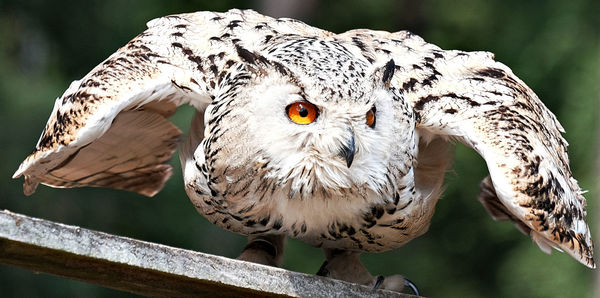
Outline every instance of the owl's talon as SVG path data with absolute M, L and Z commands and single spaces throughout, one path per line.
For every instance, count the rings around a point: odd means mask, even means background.
M 382 284 L 385 278 L 385 277 L 380 275 L 378 276 L 377 276 L 376 280 L 375 285 L 374 285 L 372 290 L 375 291 L 379 289 L 379 288 Z
M 417 287 L 416 286 L 413 282 L 405 278 L 404 281 L 404 285 L 408 287 L 412 290 L 415 295 L 420 296 L 420 294 Z
M 406 287 L 410 287 L 413 292 L 418 295 L 419 292 L 414 284 L 400 275 L 392 275 L 387 277 L 381 276 L 373 277 L 370 284 L 373 285 L 373 291 L 377 290 L 382 289 L 399 292 L 403 292 Z
M 325 260 L 315 275 L 322 276 L 326 277 L 330 275 L 329 269 L 328 271 L 326 268 L 327 264 L 328 266 L 328 262 L 329 261 Z
M 401 275 L 381 276 L 373 277 L 368 271 L 361 262 L 359 257 L 360 253 L 353 251 L 334 249 L 324 249 L 326 260 L 318 270 L 317 275 L 341 280 L 354 283 L 360 284 L 371 287 L 374 292 L 381 289 L 400 292 L 406 287 L 410 287 L 413 292 L 419 293 L 416 287 L 411 281 L 407 280 Z
M 406 287 L 410 288 L 415 295 L 420 296 L 419 290 L 415 284 L 411 281 L 399 275 L 388 276 L 387 282 L 385 277 L 380 275 L 376 277 L 375 281 L 375 285 L 373 287 L 373 292 L 381 288 L 382 289 L 397 291 L 401 291 Z M 397 279 L 402 279 L 402 282 L 401 282 Z M 385 283 L 384 285 L 384 281 L 386 281 Z M 402 284 L 402 286 L 399 285 Z

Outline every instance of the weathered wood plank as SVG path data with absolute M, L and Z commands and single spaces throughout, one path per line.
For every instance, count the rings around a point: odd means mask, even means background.
M 188 297 L 193 296 L 247 296 L 354 297 L 415 297 L 382 290 L 374 292 L 367 287 L 313 275 L 300 273 L 167 246 L 104 233 L 25 216 L 4 210 L 0 212 L 0 263 L 26 268 L 34 271 L 52 274 L 146 296 Z

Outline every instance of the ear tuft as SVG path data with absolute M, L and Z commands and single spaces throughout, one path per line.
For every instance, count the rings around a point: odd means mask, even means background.
M 382 80 L 386 88 L 389 88 L 390 86 L 390 81 L 394 74 L 395 67 L 395 63 L 393 59 L 390 59 L 386 64 L 384 67 L 384 70 Z

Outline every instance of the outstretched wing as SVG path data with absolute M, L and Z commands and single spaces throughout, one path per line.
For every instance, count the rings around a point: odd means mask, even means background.
M 33 193 L 39 183 L 57 187 L 99 186 L 133 191 L 149 196 L 158 192 L 171 174 L 171 168 L 167 163 L 177 146 L 181 132 L 166 119 L 182 104 L 190 104 L 202 112 L 219 92 L 222 81 L 229 73 L 241 70 L 240 51 L 245 53 L 268 42 L 276 34 L 303 34 L 320 35 L 328 33 L 293 20 L 283 19 L 276 20 L 251 11 L 232 10 L 225 13 L 202 12 L 170 16 L 149 21 L 147 29 L 96 67 L 82 79 L 74 82 L 56 102 L 45 128 L 33 152 L 20 166 L 12 178 L 25 176 L 24 191 L 27 195 Z
M 529 234 L 542 250 L 549 252 L 551 247 L 565 251 L 585 265 L 594 268 L 592 239 L 586 221 L 586 202 L 581 190 L 571 173 L 567 152 L 567 144 L 561 135 L 563 129 L 555 117 L 543 104 L 534 93 L 504 65 L 493 60 L 493 54 L 482 52 L 445 51 L 407 32 L 394 33 L 363 31 L 346 32 L 347 38 L 362 44 L 363 52 L 384 63 L 392 58 L 396 65 L 390 85 L 412 103 L 419 133 L 424 140 L 440 137 L 450 140 L 458 140 L 474 149 L 485 159 L 490 175 L 482 183 L 481 201 L 495 219 L 513 220 L 522 231 Z

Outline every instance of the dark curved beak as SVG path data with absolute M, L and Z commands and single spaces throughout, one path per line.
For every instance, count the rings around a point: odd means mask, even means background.
M 347 143 L 343 145 L 338 155 L 345 159 L 348 168 L 350 167 L 353 161 L 355 153 L 355 142 L 354 133 L 350 129 L 351 136 L 347 142 Z

